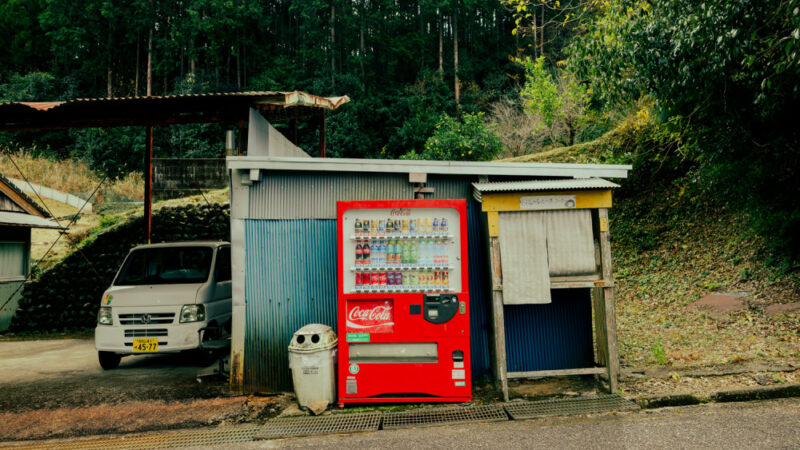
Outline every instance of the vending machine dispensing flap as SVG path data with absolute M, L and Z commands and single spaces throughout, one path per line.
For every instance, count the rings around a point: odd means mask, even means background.
M 440 324 L 445 323 L 452 319 L 457 313 L 459 306 L 458 298 L 456 294 L 426 294 L 423 301 L 424 317 L 429 323 Z

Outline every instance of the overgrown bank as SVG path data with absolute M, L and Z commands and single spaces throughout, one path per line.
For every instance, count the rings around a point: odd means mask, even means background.
M 134 246 L 142 243 L 144 224 L 142 214 L 135 214 L 128 217 L 108 216 L 100 225 L 106 229 L 91 235 L 81 244 L 80 248 L 26 286 L 20 304 L 9 331 L 14 332 L 51 332 L 67 330 L 79 330 L 95 326 L 97 309 L 102 293 L 110 284 L 125 255 Z M 166 206 L 154 211 L 153 222 L 152 242 L 200 240 L 227 240 L 229 235 L 229 206 L 216 203 L 210 204 L 191 203 L 183 206 Z

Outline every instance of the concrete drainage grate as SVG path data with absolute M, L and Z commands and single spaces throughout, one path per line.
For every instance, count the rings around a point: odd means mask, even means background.
M 290 437 L 295 437 L 322 434 L 349 433 L 353 432 L 378 431 L 381 421 L 381 412 L 369 412 L 367 413 L 343 413 L 320 416 L 304 416 L 279 418 L 268 421 L 255 435 L 253 439 L 272 439 Z
M 239 443 L 252 441 L 255 433 L 259 428 L 258 424 L 233 427 L 225 427 L 209 430 L 186 431 L 161 434 L 144 435 L 96 440 L 83 440 L 67 442 L 56 442 L 27 445 L 18 448 L 33 449 L 85 449 L 89 450 L 100 449 L 153 449 L 199 447 L 208 447 L 218 445 Z
M 498 406 L 486 405 L 487 406 L 431 408 L 389 413 L 384 414 L 382 429 L 386 430 L 410 427 L 420 427 L 453 424 L 476 422 L 504 421 L 509 419 L 502 407 Z
M 638 405 L 631 401 L 615 395 L 610 395 L 593 398 L 559 399 L 530 402 L 511 402 L 504 405 L 505 409 L 514 420 L 551 416 L 583 414 L 597 413 L 626 410 L 635 410 L 639 409 Z

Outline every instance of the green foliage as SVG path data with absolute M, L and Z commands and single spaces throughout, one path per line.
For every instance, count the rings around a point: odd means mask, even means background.
M 796 83 L 800 72 L 800 0 L 755 2 L 720 0 L 705 1 L 671 0 L 649 3 L 637 0 L 612 0 L 596 20 L 586 23 L 587 35 L 573 41 L 569 62 L 571 70 L 591 83 L 599 103 L 609 109 L 620 107 L 645 96 L 653 99 L 660 128 L 673 137 L 676 145 L 665 147 L 661 160 L 680 160 L 702 180 L 707 195 L 724 199 L 729 206 L 750 213 L 751 225 L 770 239 L 775 250 L 790 259 L 800 258 L 800 185 L 800 160 L 797 156 L 800 132 L 796 124 L 800 94 Z
M 483 113 L 472 114 L 466 113 L 459 118 L 446 115 L 441 116 L 439 123 L 435 127 L 435 131 L 431 137 L 427 139 L 423 152 L 410 152 L 403 156 L 403 159 L 443 160 L 460 160 L 483 161 L 494 159 L 503 148 L 496 134 L 483 123 Z
M 543 131 L 548 134 L 552 142 L 560 141 L 563 145 L 573 145 L 581 123 L 585 117 L 590 98 L 587 88 L 581 84 L 569 73 L 557 71 L 557 81 L 551 75 L 544 67 L 544 56 L 534 60 L 524 57 L 520 62 L 525 68 L 525 83 L 520 94 L 529 113 L 539 119 Z

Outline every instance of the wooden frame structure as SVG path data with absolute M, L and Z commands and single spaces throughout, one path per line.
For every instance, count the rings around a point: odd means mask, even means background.
M 610 389 L 614 393 L 618 388 L 619 364 L 616 331 L 616 321 L 608 213 L 612 205 L 610 188 L 600 189 L 584 189 L 549 191 L 481 192 L 482 211 L 487 213 L 491 280 L 493 338 L 492 361 L 495 372 L 495 379 L 505 401 L 509 401 L 508 379 L 579 375 L 606 375 Z M 587 276 L 572 276 L 550 277 L 550 289 L 591 288 L 594 319 L 597 367 L 519 372 L 508 372 L 505 336 L 505 316 L 503 284 L 502 257 L 500 250 L 499 213 L 518 211 L 544 211 L 554 209 L 591 209 L 596 268 L 594 274 Z M 576 203 L 569 208 L 521 208 L 522 197 L 574 196 Z

